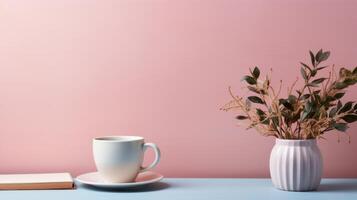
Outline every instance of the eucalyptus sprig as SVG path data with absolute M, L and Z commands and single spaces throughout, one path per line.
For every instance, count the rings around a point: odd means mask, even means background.
M 254 128 L 264 135 L 284 139 L 307 139 L 322 138 L 325 133 L 332 130 L 336 130 L 344 132 L 348 129 L 348 124 L 357 121 L 357 105 L 353 100 L 342 104 L 341 99 L 345 94 L 347 88 L 357 83 L 357 66 L 352 71 L 342 67 L 337 74 L 335 71 L 334 66 L 330 69 L 328 77 L 318 77 L 318 73 L 330 66 L 321 64 L 329 58 L 331 52 L 320 49 L 316 54 L 309 52 L 311 62 L 309 65 L 301 62 L 300 72 L 304 82 L 303 86 L 293 92 L 296 82 L 289 88 L 287 98 L 279 98 L 282 84 L 281 80 L 279 89 L 275 90 L 270 84 L 271 80 L 269 75 L 262 77 L 259 68 L 255 67 L 250 71 L 250 75 L 245 76 L 241 79 L 247 83 L 246 87 L 253 95 L 247 97 L 235 96 L 229 87 L 229 92 L 233 99 L 220 109 L 227 111 L 234 109 L 239 111 L 240 114 L 235 117 L 239 120 L 245 120 L 249 121 L 248 128 Z

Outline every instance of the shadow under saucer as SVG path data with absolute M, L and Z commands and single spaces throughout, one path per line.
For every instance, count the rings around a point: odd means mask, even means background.
M 83 184 L 77 184 L 77 187 L 83 188 L 85 189 L 98 191 L 109 192 L 131 193 L 133 192 L 137 193 L 138 192 L 150 192 L 162 190 L 170 187 L 170 184 L 163 182 L 158 182 L 154 183 L 150 183 L 152 184 L 138 186 L 126 188 L 105 188 L 97 187 L 89 185 Z

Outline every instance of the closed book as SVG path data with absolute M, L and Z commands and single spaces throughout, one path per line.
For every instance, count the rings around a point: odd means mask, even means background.
M 42 173 L 40 174 L 4 174 L 0 175 L 0 190 L 25 190 L 46 189 L 74 189 L 74 183 L 73 179 L 69 173 Z

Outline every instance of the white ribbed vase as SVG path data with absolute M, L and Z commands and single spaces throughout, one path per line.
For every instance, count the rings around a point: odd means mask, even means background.
M 272 181 L 275 187 L 282 190 L 293 191 L 303 191 L 316 190 L 320 183 L 321 179 L 323 165 L 322 156 L 315 139 L 307 140 L 292 140 L 276 139 L 276 143 L 272 150 L 270 158 L 270 173 Z

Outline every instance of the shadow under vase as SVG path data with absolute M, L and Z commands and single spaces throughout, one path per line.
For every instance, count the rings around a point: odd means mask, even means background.
M 329 192 L 327 191 L 336 192 L 340 192 L 338 191 L 345 192 L 349 192 L 347 191 L 353 192 L 357 192 L 357 180 L 355 179 L 326 179 L 322 181 L 316 192 Z

